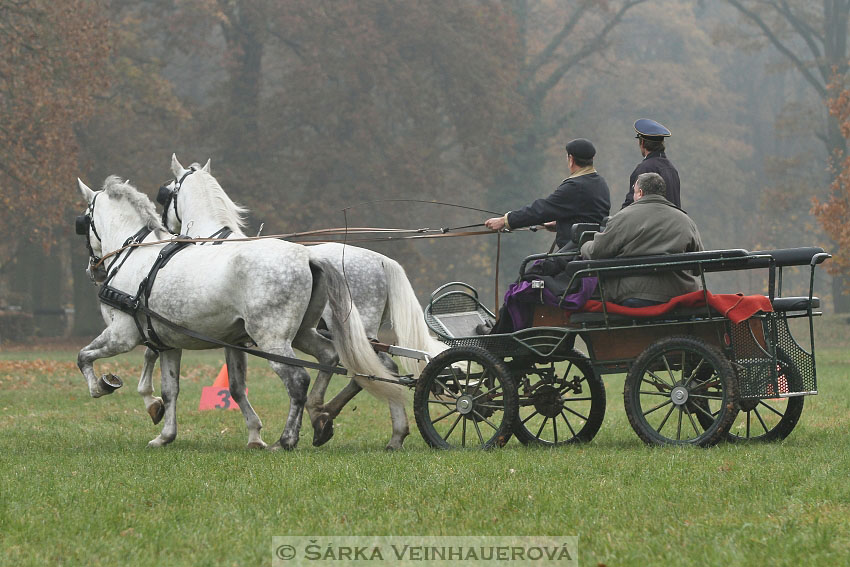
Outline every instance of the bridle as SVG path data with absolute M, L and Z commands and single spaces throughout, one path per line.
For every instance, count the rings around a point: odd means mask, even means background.
M 92 249 L 90 233 L 94 235 L 102 245 L 102 240 L 98 233 L 94 223 L 94 209 L 97 198 L 100 193 L 96 193 L 87 208 L 85 213 L 76 217 L 75 224 L 75 231 L 77 235 L 84 235 L 86 238 L 86 244 L 90 257 L 90 261 L 92 266 L 102 261 L 101 257 L 97 256 Z
M 174 214 L 178 222 L 182 225 L 182 220 L 180 217 L 177 206 L 177 197 L 184 181 L 187 177 L 198 170 L 194 166 L 190 166 L 190 168 L 181 176 L 179 180 L 175 177 L 173 181 L 159 187 L 156 202 L 163 206 L 162 219 L 163 226 L 168 227 L 167 219 L 169 208 L 173 205 Z
M 100 193 L 98 192 L 93 197 L 85 213 L 76 217 L 75 222 L 75 233 L 86 237 L 86 245 L 90 258 L 90 267 L 89 276 L 95 281 L 94 269 L 104 262 L 104 258 L 95 254 L 91 242 L 91 233 L 95 236 L 102 247 L 103 242 L 97 231 L 94 221 L 95 204 Z M 141 242 L 153 231 L 149 228 L 144 226 L 125 241 L 121 248 L 121 252 L 113 258 L 109 265 L 104 267 L 105 275 L 104 285 L 117 273 L 118 269 L 110 271 L 122 254 L 124 250 L 128 250 L 118 267 L 119 268 L 132 252 L 133 248 L 127 248 L 129 244 Z

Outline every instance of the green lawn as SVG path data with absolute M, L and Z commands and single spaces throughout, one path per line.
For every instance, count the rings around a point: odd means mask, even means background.
M 817 322 L 819 395 L 808 398 L 800 423 L 788 439 L 773 445 L 722 444 L 712 449 L 646 447 L 631 430 L 622 407 L 622 376 L 605 376 L 609 407 L 601 431 L 590 445 L 551 450 L 526 448 L 513 440 L 502 450 L 436 452 L 425 447 L 409 412 L 413 431 L 403 451 L 389 455 L 382 450 L 390 434 L 389 412 L 374 400 L 361 395 L 338 417 L 335 438 L 324 448 L 312 448 L 310 424 L 306 424 L 297 451 L 274 453 L 244 450 L 246 431 L 239 411 L 196 411 L 202 386 L 211 385 L 223 360 L 220 351 L 184 356 L 177 441 L 162 450 L 145 448 L 160 429 L 151 423 L 135 390 L 141 351 L 101 363 L 96 370 L 120 374 L 127 385 L 111 397 L 91 400 L 71 350 L 0 350 L 0 565 L 270 565 L 274 535 L 578 535 L 580 565 L 756 565 L 770 559 L 770 565 L 844 564 L 850 554 L 850 494 L 848 444 L 850 425 L 850 324 L 839 318 L 823 318 Z M 265 441 L 274 442 L 283 427 L 287 402 L 282 384 L 262 361 L 252 361 L 248 377 L 251 401 L 264 422 Z

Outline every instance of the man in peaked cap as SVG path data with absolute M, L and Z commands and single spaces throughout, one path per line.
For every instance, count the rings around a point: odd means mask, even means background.
M 566 146 L 568 165 L 571 173 L 552 194 L 543 199 L 539 199 L 520 209 L 508 212 L 503 216 L 488 219 L 484 224 L 493 231 L 507 230 L 554 222 L 558 249 L 577 249 L 577 244 L 572 242 L 570 235 L 572 224 L 577 223 L 600 223 L 610 212 L 610 192 L 607 184 L 594 168 L 593 161 L 596 151 L 592 143 L 586 139 L 581 138 L 570 141 Z
M 681 207 L 680 192 L 680 181 L 678 172 L 674 165 L 666 158 L 664 138 L 671 136 L 671 132 L 665 127 L 656 121 L 644 118 L 636 121 L 634 125 L 641 153 L 644 159 L 639 163 L 630 176 L 629 189 L 624 202 L 621 208 L 625 208 L 634 202 L 634 186 L 638 176 L 643 173 L 658 173 L 664 180 L 666 187 L 666 198 L 677 207 Z

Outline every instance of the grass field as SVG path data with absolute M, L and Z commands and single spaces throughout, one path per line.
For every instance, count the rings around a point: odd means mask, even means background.
M 785 441 L 770 445 L 723 444 L 711 449 L 645 447 L 630 428 L 622 406 L 622 376 L 605 376 L 609 407 L 600 433 L 589 445 L 551 450 L 526 448 L 513 440 L 503 450 L 435 452 L 425 446 L 411 418 L 412 434 L 401 452 L 389 454 L 382 451 L 390 433 L 388 409 L 368 397 L 358 397 L 337 420 L 336 435 L 326 447 L 312 448 L 310 424 L 306 424 L 297 451 L 274 453 L 244 450 L 246 432 L 239 411 L 196 411 L 202 387 L 211 384 L 223 360 L 220 351 L 184 356 L 177 441 L 162 450 L 145 448 L 160 429 L 151 423 L 134 388 L 142 362 L 140 351 L 101 363 L 96 371 L 120 374 L 127 385 L 111 397 L 91 400 L 71 349 L 0 349 L 0 565 L 270 565 L 274 535 L 578 535 L 580 565 L 840 565 L 850 558 L 850 442 L 850 327 L 844 319 L 818 319 L 818 396 L 809 397 L 799 425 Z M 267 443 L 280 436 L 287 406 L 283 386 L 262 361 L 252 361 L 249 376 L 250 399 L 264 422 Z

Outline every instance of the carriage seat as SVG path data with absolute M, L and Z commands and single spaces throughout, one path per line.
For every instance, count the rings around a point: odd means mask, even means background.
M 570 276 L 582 271 L 592 271 L 596 269 L 629 268 L 621 270 L 612 270 L 608 273 L 617 277 L 650 274 L 664 271 L 697 270 L 701 267 L 705 272 L 720 271 L 728 271 L 738 269 L 749 269 L 757 267 L 766 267 L 770 260 L 751 256 L 751 253 L 743 249 L 727 249 L 675 254 L 665 254 L 645 256 L 639 256 L 594 260 L 576 260 L 569 263 L 566 267 L 566 271 Z M 594 272 L 586 275 L 596 275 Z
M 690 320 L 696 318 L 706 318 L 709 314 L 713 317 L 719 317 L 723 315 L 711 308 L 704 307 L 694 307 L 682 308 L 654 317 L 627 315 L 608 313 L 608 319 L 609 323 L 619 325 L 625 325 L 641 323 L 645 323 L 648 321 L 677 321 Z M 596 312 L 575 312 L 570 315 L 569 320 L 569 325 L 585 325 L 604 324 L 605 320 L 605 314 Z
M 801 297 L 784 297 L 774 298 L 772 305 L 775 311 L 780 312 L 805 311 L 809 309 L 816 309 L 820 307 L 820 301 L 818 297 L 812 297 L 810 302 L 808 295 Z

